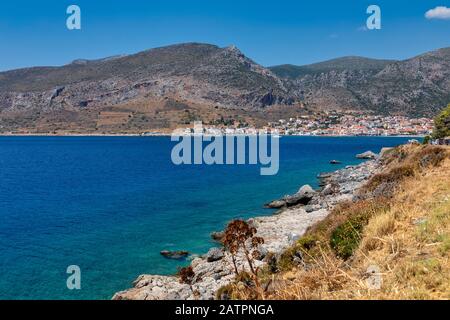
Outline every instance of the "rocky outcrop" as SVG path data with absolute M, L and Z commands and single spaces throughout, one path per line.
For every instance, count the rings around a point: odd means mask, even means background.
M 324 219 L 335 205 L 343 201 L 351 201 L 358 198 L 358 190 L 372 175 L 380 170 L 381 162 L 377 160 L 372 160 L 356 166 L 350 166 L 332 173 L 322 174 L 320 176 L 325 186 L 319 193 L 308 186 L 302 187 L 297 194 L 305 199 L 309 199 L 307 206 L 299 205 L 289 208 L 284 208 L 275 215 L 251 219 L 247 222 L 258 229 L 257 236 L 264 237 L 265 243 L 257 250 L 262 254 L 256 261 L 256 266 L 261 266 L 270 261 L 265 257 L 275 258 L 302 236 L 310 226 Z M 196 258 L 190 263 L 197 277 L 192 288 L 200 293 L 199 298 L 205 300 L 215 299 L 217 290 L 233 281 L 234 277 L 234 270 L 230 255 L 219 248 L 213 248 L 203 257 Z M 134 283 L 132 289 L 116 293 L 113 298 L 119 300 L 180 300 L 197 299 L 187 285 L 180 284 L 178 278 L 150 275 L 142 275 Z M 239 269 L 248 269 L 244 256 L 237 256 L 237 264 Z
M 310 185 L 305 185 L 301 187 L 297 193 L 291 196 L 289 196 L 285 199 L 288 206 L 297 205 L 297 204 L 301 204 L 305 205 L 309 203 L 312 199 L 315 196 L 316 192 Z
M 224 232 L 212 232 L 211 235 L 211 237 L 214 241 L 221 242 L 224 236 Z
M 361 159 L 374 159 L 378 157 L 378 155 L 371 151 L 369 151 L 356 155 L 356 158 Z
M 215 248 L 211 248 L 205 256 L 207 262 L 213 262 L 221 260 L 224 256 L 224 252 L 223 249 Z
M 266 208 L 273 209 L 279 209 L 285 207 L 290 207 L 298 205 L 307 205 L 313 198 L 316 193 L 317 192 L 311 188 L 313 187 L 306 185 L 300 188 L 298 192 L 292 195 L 288 195 L 279 200 L 275 200 L 265 205 Z
M 280 209 L 287 206 L 287 204 L 285 200 L 281 199 L 282 200 L 275 200 L 263 206 L 266 208 L 271 209 Z

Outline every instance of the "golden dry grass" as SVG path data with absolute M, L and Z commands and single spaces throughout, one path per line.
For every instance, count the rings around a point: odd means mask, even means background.
M 364 230 L 360 245 L 349 262 L 344 263 L 326 253 L 319 258 L 313 271 L 297 270 L 291 281 L 285 282 L 273 292 L 272 298 L 277 299 L 450 299 L 450 265 L 449 261 L 450 241 L 450 161 L 447 157 L 439 166 L 430 168 L 413 177 L 409 177 L 401 183 L 390 203 L 390 209 L 371 218 Z M 370 267 L 375 268 L 381 281 L 381 288 L 373 288 L 367 280 L 372 276 L 367 272 Z

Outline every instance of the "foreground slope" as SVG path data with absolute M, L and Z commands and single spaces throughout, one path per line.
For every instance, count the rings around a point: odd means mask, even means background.
M 306 299 L 450 299 L 450 151 L 449 147 L 424 146 L 402 146 L 385 153 L 383 160 L 383 170 L 372 177 L 359 191 L 359 200 L 342 204 L 334 209 L 329 216 L 309 229 L 292 247 L 284 252 L 277 260 L 276 267 L 260 272 L 260 282 L 270 282 L 270 289 L 263 293 L 259 292 L 238 282 L 227 289 L 233 298 Z

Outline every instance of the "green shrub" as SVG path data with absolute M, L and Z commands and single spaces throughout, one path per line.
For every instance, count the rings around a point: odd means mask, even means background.
M 313 235 L 305 235 L 297 241 L 295 245 L 283 252 L 278 261 L 277 265 L 277 269 L 283 271 L 287 271 L 291 270 L 298 265 L 301 260 L 304 263 L 308 263 L 317 256 L 318 253 L 320 253 L 319 247 L 318 245 L 319 241 L 317 237 Z
M 297 247 L 298 246 L 294 246 L 289 248 L 283 252 L 278 260 L 277 265 L 277 269 L 280 271 L 288 271 L 293 269 L 296 265 L 295 261 L 294 263 L 294 258 L 298 255 L 299 251 Z
M 446 108 L 435 118 L 434 123 L 435 126 L 432 137 L 436 139 L 444 138 L 450 136 L 450 104 L 448 104 Z

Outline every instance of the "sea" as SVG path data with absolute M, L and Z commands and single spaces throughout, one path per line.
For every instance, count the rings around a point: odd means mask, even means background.
M 160 255 L 161 250 L 187 250 L 193 255 L 202 255 L 216 244 L 211 239 L 210 232 L 222 230 L 231 219 L 270 215 L 274 212 L 263 208 L 264 203 L 295 192 L 306 183 L 318 188 L 317 174 L 361 163 L 354 155 L 370 150 L 378 153 L 382 148 L 403 144 L 411 138 L 391 137 L 280 137 L 280 162 L 278 175 L 262 176 L 258 165 L 175 165 L 171 160 L 171 152 L 175 143 L 168 137 L 0 137 L 0 299 L 102 299 L 111 299 L 115 292 L 130 288 L 134 280 L 141 274 L 153 274 L 170 275 L 176 273 L 178 267 L 187 265 L 189 260 L 169 260 Z M 72 274 L 67 272 L 69 266 L 78 266 L 80 270 L 80 289 L 69 289 L 66 282 Z M 329 160 L 339 160 L 341 165 L 331 165 Z

